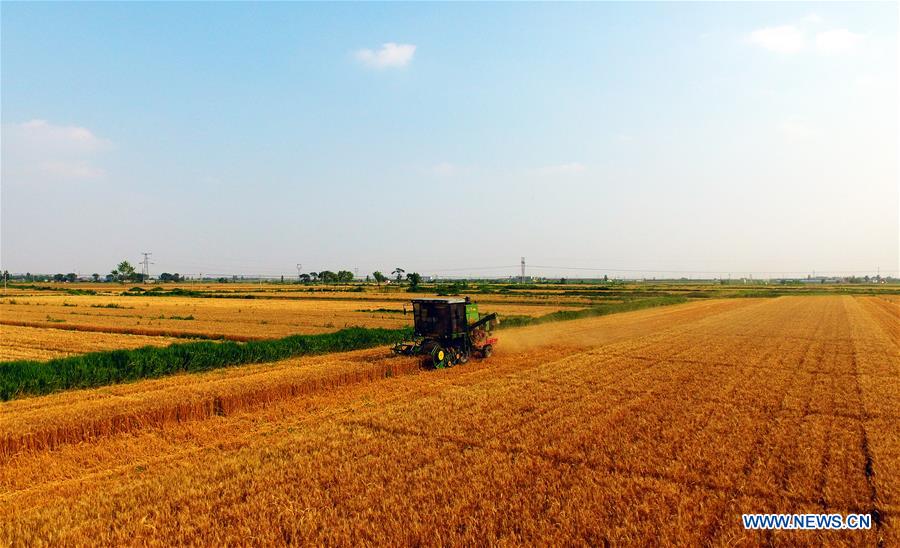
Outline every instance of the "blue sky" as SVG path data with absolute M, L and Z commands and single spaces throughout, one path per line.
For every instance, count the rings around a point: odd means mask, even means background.
M 398 266 L 428 274 L 509 273 L 522 255 L 532 265 L 642 270 L 646 276 L 678 271 L 733 273 L 867 271 L 897 272 L 900 232 L 898 191 L 897 4 L 721 4 L 34 4 L 2 3 L 2 267 L 17 272 L 107 272 L 117 260 L 153 251 L 156 272 L 291 275 L 300 261 L 306 270 L 359 268 L 361 273 Z M 533 274 L 590 275 L 590 271 L 536 267 Z

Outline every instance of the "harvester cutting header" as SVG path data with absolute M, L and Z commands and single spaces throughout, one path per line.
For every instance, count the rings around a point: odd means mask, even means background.
M 423 356 L 428 366 L 436 368 L 450 367 L 467 362 L 473 356 L 484 358 L 490 357 L 497 340 L 492 334 L 493 327 L 500 322 L 495 313 L 480 316 L 477 305 L 468 298 L 425 298 L 412 300 L 414 323 L 414 340 L 397 344 L 392 351 L 398 354 Z

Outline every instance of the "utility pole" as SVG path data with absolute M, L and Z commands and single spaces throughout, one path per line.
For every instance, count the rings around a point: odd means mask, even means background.
M 149 269 L 149 265 L 152 264 L 149 260 L 150 255 L 152 255 L 152 252 L 142 252 L 143 258 L 142 265 L 142 283 L 146 283 L 146 281 L 150 274 Z
M 521 276 L 520 280 L 524 285 L 525 279 L 525 256 L 521 257 Z

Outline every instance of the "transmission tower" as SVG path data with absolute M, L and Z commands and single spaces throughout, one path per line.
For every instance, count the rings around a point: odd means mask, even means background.
M 152 252 L 142 252 L 143 257 L 142 266 L 142 283 L 146 283 L 147 278 L 148 278 L 150 273 L 149 269 L 149 265 L 152 264 L 149 260 L 150 255 L 152 255 Z
M 525 256 L 521 257 L 521 264 L 520 262 L 521 270 L 521 276 L 520 280 L 524 285 L 525 279 Z
M 296 266 L 298 273 L 298 282 L 302 281 L 301 280 L 302 263 L 297 263 Z

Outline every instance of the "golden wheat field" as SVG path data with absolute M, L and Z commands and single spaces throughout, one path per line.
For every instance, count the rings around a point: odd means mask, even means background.
M 0 403 L 0 544 L 414 544 L 849 545 L 891 546 L 900 543 L 900 305 L 877 297 L 828 296 L 714 300 L 504 331 L 493 358 L 439 371 L 422 371 L 414 358 L 394 358 L 383 348 L 253 365 Z M 865 531 L 744 531 L 739 515 L 749 512 L 857 512 L 877 515 L 873 528 Z
M 165 346 L 178 341 L 178 339 L 164 336 L 148 336 L 99 332 L 82 332 L 7 325 L 0 325 L 0 360 L 14 360 L 19 359 L 44 360 L 88 352 L 135 348 L 145 346 Z

